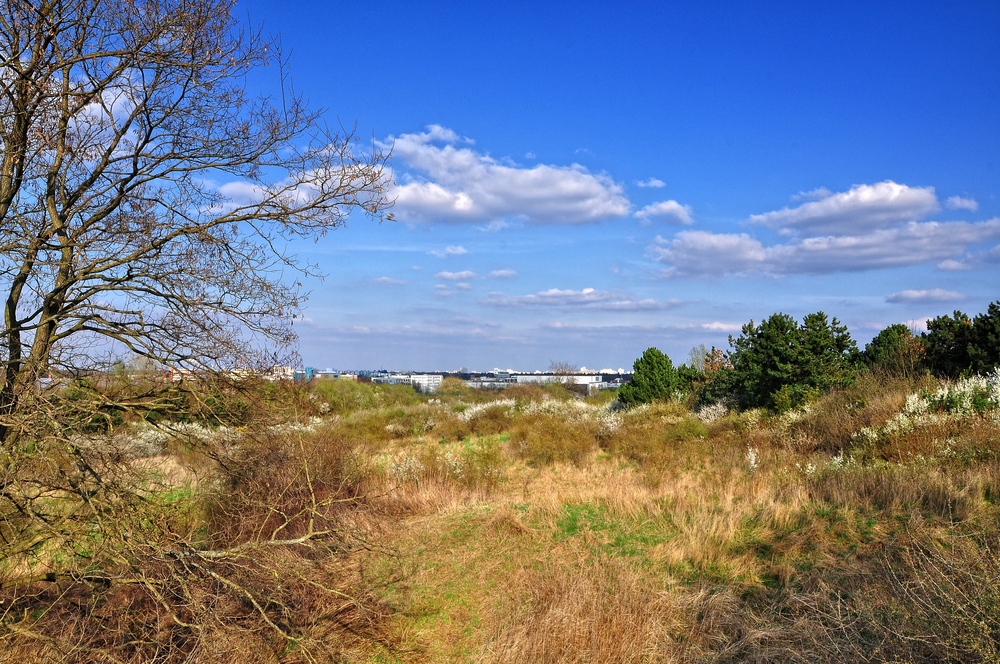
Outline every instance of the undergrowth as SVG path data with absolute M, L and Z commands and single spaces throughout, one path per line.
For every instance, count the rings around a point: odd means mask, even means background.
M 311 532 L 332 532 L 319 546 L 262 547 L 232 578 L 272 604 L 259 613 L 223 593 L 216 601 L 217 621 L 199 634 L 156 612 L 156 598 L 133 586 L 90 587 L 80 571 L 59 600 L 45 581 L 4 587 L 2 651 L 23 661 L 96 661 L 95 652 L 111 652 L 118 661 L 140 661 L 151 653 L 124 635 L 174 639 L 159 661 L 273 661 L 682 662 L 997 661 L 1000 656 L 1000 526 L 1000 408 L 995 376 L 952 383 L 865 375 L 847 387 L 781 415 L 711 406 L 696 413 L 672 401 L 622 411 L 607 395 L 587 400 L 571 392 L 530 387 L 485 394 L 451 381 L 433 396 L 346 382 L 319 382 L 294 401 L 298 417 L 253 430 L 195 423 L 122 425 L 111 438 L 129 469 L 147 477 L 138 494 L 152 507 L 115 517 L 146 519 L 162 548 L 167 535 L 205 551 L 232 551 L 270 539 L 293 540 Z M 92 564 L 95 540 L 82 529 L 71 532 L 73 546 L 1 567 L 6 579 L 39 564 L 82 571 Z M 154 528 L 148 516 L 153 508 L 170 517 Z M 112 627 L 98 639 L 85 630 L 96 623 Z M 266 616 L 290 638 L 266 627 Z

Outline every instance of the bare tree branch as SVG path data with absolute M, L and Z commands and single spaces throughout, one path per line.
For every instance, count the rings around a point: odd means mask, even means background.
M 5 327 L 0 344 L 0 439 L 15 430 L 8 421 L 22 410 L 23 396 L 47 371 L 75 371 L 86 357 L 81 345 L 126 351 L 168 364 L 213 369 L 250 365 L 293 340 L 290 320 L 304 299 L 298 285 L 281 279 L 287 269 L 308 270 L 280 249 L 286 239 L 321 235 L 343 224 L 354 209 L 380 218 L 388 206 L 385 156 L 374 146 L 362 152 L 351 130 L 330 131 L 300 97 L 291 93 L 280 51 L 232 18 L 232 1 L 194 2 L 187 0 L 4 0 L 0 29 L 0 137 L 3 147 L 0 177 L 0 291 L 4 298 Z M 280 60 L 280 103 L 247 91 L 245 74 L 274 60 Z

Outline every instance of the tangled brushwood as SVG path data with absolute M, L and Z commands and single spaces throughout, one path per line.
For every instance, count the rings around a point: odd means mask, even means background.
M 264 407 L 211 380 L 225 370 L 240 378 L 277 362 L 293 348 L 291 322 L 303 299 L 295 275 L 311 271 L 280 249 L 294 238 L 317 237 L 343 224 L 353 209 L 380 219 L 389 205 L 383 153 L 362 146 L 349 131 L 332 131 L 288 87 L 280 48 L 240 22 L 233 0 L 1 0 L 0 10 L 0 292 L 5 313 L 0 345 L 0 607 L 4 657 L 17 661 L 175 661 L 225 658 L 226 651 L 292 652 L 305 660 L 350 647 L 350 638 L 325 639 L 328 629 L 363 638 L 381 611 L 355 583 L 351 554 L 364 539 L 364 489 L 350 470 L 349 454 L 336 440 L 303 442 L 302 435 L 250 426 Z M 160 450 L 156 437 L 129 430 L 140 417 L 151 424 L 198 419 L 212 426 L 239 422 L 244 428 L 226 435 L 184 436 L 172 425 Z M 252 71 L 277 64 L 273 94 L 246 88 Z M 210 379 L 208 385 L 186 390 L 160 373 L 169 366 L 177 379 Z
M 223 661 L 288 653 L 285 661 L 332 661 L 360 642 L 385 640 L 382 622 L 388 612 L 364 577 L 357 554 L 372 547 L 369 538 L 378 526 L 366 497 L 368 489 L 348 441 L 312 425 L 283 426 L 270 422 L 249 422 L 236 429 L 215 423 L 151 425 L 140 419 L 107 431 L 23 439 L 5 454 L 0 502 L 0 595 L 5 657 L 26 661 Z M 255 402 L 255 411 L 270 408 Z

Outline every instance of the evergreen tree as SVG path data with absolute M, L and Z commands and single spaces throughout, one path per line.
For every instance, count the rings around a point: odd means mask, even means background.
M 634 362 L 631 382 L 619 388 L 618 397 L 619 401 L 626 406 L 632 406 L 660 399 L 668 399 L 679 386 L 679 377 L 669 357 L 654 347 L 650 347 Z
M 784 386 L 793 384 L 800 353 L 798 328 L 793 318 L 787 314 L 775 313 L 758 326 L 751 321 L 743 326 L 741 335 L 737 338 L 730 337 L 729 342 L 733 349 L 730 357 L 733 365 L 732 380 L 736 392 L 735 397 L 744 407 L 774 407 L 773 395 Z
M 800 326 L 789 314 L 775 313 L 759 325 L 754 325 L 753 321 L 744 326 L 738 338 L 730 337 L 732 370 L 730 377 L 735 397 L 744 407 L 764 407 L 781 410 L 800 405 L 811 395 L 845 384 L 849 381 L 858 355 L 856 345 L 846 328 L 835 317 L 831 322 L 822 311 L 805 316 Z
M 859 359 L 858 350 L 846 327 L 835 318 L 829 320 L 824 312 L 816 312 L 805 316 L 799 329 L 800 343 L 800 352 L 798 372 L 798 383 L 820 391 L 826 391 L 849 382 L 853 366 Z
M 955 310 L 952 316 L 945 315 L 937 317 L 927 322 L 927 331 L 921 337 L 925 350 L 927 367 L 933 374 L 956 378 L 963 372 L 972 370 L 973 359 L 970 355 L 970 343 L 972 339 L 972 320 L 963 312 Z
M 865 347 L 861 355 L 862 362 L 872 370 L 895 375 L 911 375 L 921 366 L 924 352 L 923 346 L 919 339 L 915 338 L 908 326 L 901 324 L 893 324 L 879 332 Z
M 977 315 L 973 321 L 971 332 L 971 342 L 969 348 L 969 357 L 973 370 L 984 375 L 1000 365 L 1000 300 L 990 304 L 986 313 Z

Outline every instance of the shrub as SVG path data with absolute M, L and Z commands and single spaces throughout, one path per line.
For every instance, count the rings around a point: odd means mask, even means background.
M 1000 662 L 1000 566 L 997 561 L 998 541 L 994 535 L 957 538 L 945 549 L 922 527 L 904 546 L 883 556 L 879 576 L 887 581 L 887 597 L 882 603 L 888 608 L 873 613 L 864 628 L 883 640 L 882 650 L 895 661 L 973 662 Z
M 581 465 L 588 460 L 596 447 L 597 437 L 597 427 L 594 423 L 580 420 L 576 421 L 569 421 L 558 415 L 546 414 L 524 415 L 512 424 L 510 441 L 512 448 L 517 455 L 534 465 L 545 465 L 557 462 L 571 462 L 576 465 Z
M 491 436 L 468 438 L 459 442 L 425 447 L 418 458 L 426 476 L 456 482 L 468 488 L 491 488 L 496 486 L 503 477 L 506 465 L 502 445 L 504 440 L 500 437 Z
M 608 437 L 605 447 L 612 453 L 638 463 L 641 467 L 658 468 L 674 465 L 677 459 L 689 452 L 688 444 L 702 441 L 709 432 L 703 423 L 678 404 L 665 404 L 656 406 L 644 412 L 631 412 L 618 429 Z
M 510 424 L 516 402 L 513 398 L 503 398 L 472 405 L 468 407 L 459 414 L 460 419 L 466 422 L 471 432 L 478 435 L 493 435 L 505 432 Z
M 316 399 L 329 405 L 329 413 L 344 415 L 371 408 L 413 405 L 420 402 L 420 398 L 411 386 L 403 385 L 383 385 L 346 380 L 321 378 L 312 381 L 309 388 L 311 393 L 316 395 Z

